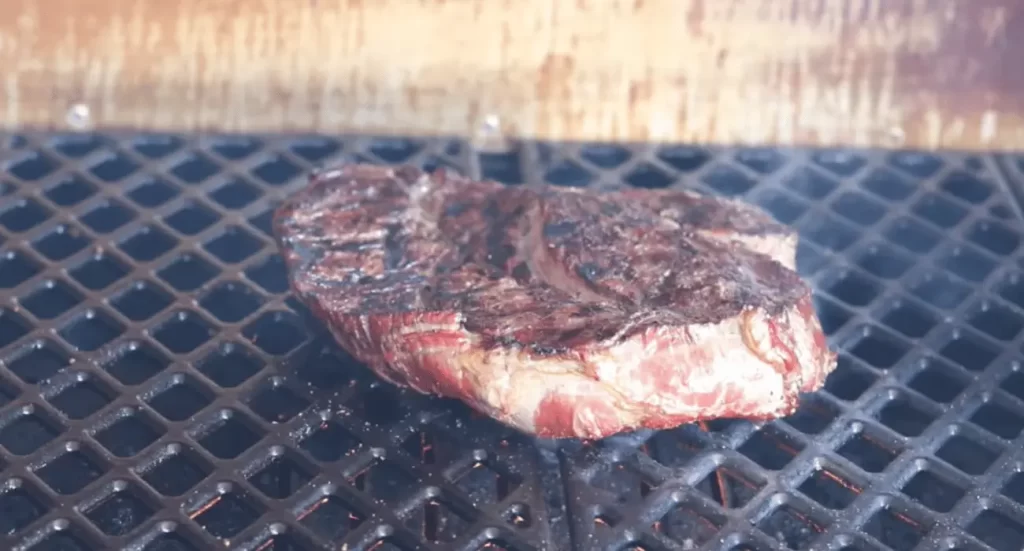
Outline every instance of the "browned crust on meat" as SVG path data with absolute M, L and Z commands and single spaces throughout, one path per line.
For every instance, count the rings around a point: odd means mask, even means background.
M 290 199 L 274 215 L 274 229 L 295 291 L 332 329 L 338 342 L 387 380 L 426 392 L 461 398 L 478 409 L 530 432 L 552 436 L 598 436 L 642 426 L 652 427 L 727 414 L 765 418 L 792 413 L 800 392 L 817 389 L 836 364 L 811 305 L 811 290 L 793 270 L 795 234 L 760 211 L 745 204 L 678 191 L 594 193 L 559 189 L 537 190 L 473 181 L 443 170 L 429 175 L 417 169 L 349 165 L 315 174 L 307 188 Z M 507 401 L 487 386 L 516 384 L 486 370 L 506 370 L 527 365 L 577 386 L 577 402 L 547 381 L 530 381 L 543 396 L 515 396 Z M 763 382 L 766 389 L 737 390 L 733 380 L 723 391 L 690 389 L 688 379 L 710 385 L 706 369 L 732 369 L 702 348 L 726 347 L 717 354 L 735 358 L 736 372 Z M 709 404 L 707 412 L 670 402 L 693 394 Z M 526 420 L 530 407 L 550 412 Z M 735 337 L 716 337 L 713 328 L 720 326 Z M 765 251 L 750 243 L 774 243 Z M 572 426 L 558 428 L 568 414 Z M 664 402 L 660 405 L 642 405 L 646 399 Z M 647 358 L 631 366 L 632 356 Z

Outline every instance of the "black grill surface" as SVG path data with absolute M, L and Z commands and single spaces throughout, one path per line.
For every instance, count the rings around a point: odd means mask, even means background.
M 1010 162 L 996 157 L 873 152 L 525 145 L 518 155 L 473 155 L 462 142 L 320 137 L 212 137 L 32 134 L 9 137 L 0 186 L 0 548 L 192 550 L 227 548 L 258 550 L 594 550 L 945 549 L 1018 551 L 1024 541 L 1024 374 L 1020 370 L 1024 305 L 1021 233 Z M 285 274 L 268 232 L 273 205 L 302 186 L 311 167 L 342 160 L 450 166 L 510 183 L 574 186 L 692 186 L 749 200 L 802 231 L 799 268 L 818 288 L 817 310 L 841 360 L 823 391 L 806 397 L 797 415 L 764 425 L 733 421 L 618 437 L 599 443 L 534 441 L 472 414 L 458 403 L 413 395 L 381 383 L 339 350 L 288 292 Z

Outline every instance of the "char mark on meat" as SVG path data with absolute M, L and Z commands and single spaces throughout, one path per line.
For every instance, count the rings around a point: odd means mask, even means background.
M 386 380 L 424 392 L 458 398 L 475 408 L 522 431 L 546 437 L 597 438 L 637 428 L 663 428 L 720 417 L 769 419 L 794 412 L 800 393 L 818 390 L 836 363 L 815 314 L 808 285 L 795 273 L 796 234 L 746 203 L 672 190 L 634 190 L 599 193 L 569 189 L 536 190 L 467 179 L 445 170 L 427 174 L 413 167 L 391 168 L 354 164 L 322 171 L 275 212 L 274 229 L 295 292 L 330 329 L 338 343 Z

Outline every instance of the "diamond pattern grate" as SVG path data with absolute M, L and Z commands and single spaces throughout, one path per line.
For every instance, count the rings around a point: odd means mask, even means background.
M 26 134 L 9 141 L 0 186 L 0 546 L 34 549 L 349 549 L 353 550 L 708 549 L 1017 549 L 1024 536 L 1024 378 L 1019 367 L 1024 328 L 1023 227 L 1001 175 L 1021 176 L 997 158 L 906 153 L 525 144 L 516 155 L 472 154 L 462 142 L 363 138 Z M 597 443 L 531 441 L 450 402 L 412 395 L 377 381 L 336 346 L 291 296 L 269 233 L 272 208 L 301 185 L 308 169 L 341 160 L 450 166 L 510 183 L 649 188 L 687 185 L 752 201 L 802 232 L 799 268 L 820 289 L 817 307 L 829 337 L 841 351 L 840 368 L 792 417 L 761 426 L 732 420 L 624 436 Z

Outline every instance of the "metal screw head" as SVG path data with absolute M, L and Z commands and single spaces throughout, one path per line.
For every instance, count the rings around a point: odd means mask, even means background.
M 91 127 L 92 121 L 91 110 L 88 105 L 81 103 L 76 103 L 69 108 L 66 114 L 66 122 L 71 129 L 76 130 L 85 130 Z

